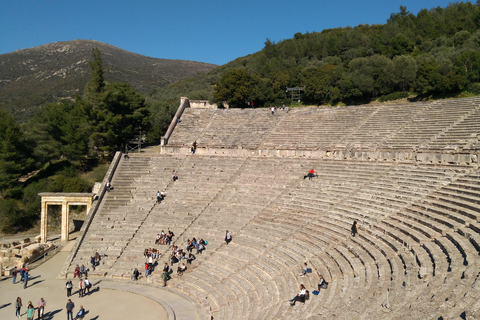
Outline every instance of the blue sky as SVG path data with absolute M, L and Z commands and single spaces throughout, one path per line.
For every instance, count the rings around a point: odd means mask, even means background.
M 221 65 L 240 57 L 262 50 L 266 38 L 276 42 L 291 38 L 298 32 L 304 33 L 339 27 L 354 26 L 361 24 L 384 24 L 392 13 L 399 12 L 400 5 L 405 5 L 410 12 L 416 14 L 423 8 L 446 7 L 451 1 L 441 0 L 332 0 L 328 1 L 320 0 L 269 0 L 244 0 L 240 1 L 222 0 L 172 0 L 168 1 L 98 0 L 0 0 L 0 54 L 37 46 L 53 42 L 80 39 L 87 39 L 101 41 L 129 51 L 156 58 L 191 60 L 212 63 Z

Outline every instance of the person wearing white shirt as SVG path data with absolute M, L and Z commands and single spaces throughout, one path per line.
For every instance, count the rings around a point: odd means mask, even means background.
M 291 306 L 294 306 L 297 300 L 298 301 L 305 302 L 306 296 L 307 296 L 307 292 L 303 284 L 301 284 L 300 287 L 300 291 L 295 297 L 290 299 L 291 303 Z

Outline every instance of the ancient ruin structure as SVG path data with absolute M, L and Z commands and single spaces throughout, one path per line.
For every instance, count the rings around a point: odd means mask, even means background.
M 173 275 L 167 289 L 186 298 L 198 311 L 197 319 L 324 319 L 478 319 L 480 315 L 480 172 L 478 168 L 480 145 L 480 98 L 460 99 L 390 105 L 280 109 L 273 115 L 266 109 L 227 109 L 189 108 L 186 98 L 161 145 L 126 159 L 117 154 L 107 175 L 116 190 L 101 193 L 82 229 L 61 276 L 71 276 L 76 264 L 87 264 L 95 251 L 106 256 L 90 276 L 114 280 L 130 280 L 133 268 L 143 268 L 145 248 L 154 247 L 155 236 L 162 230 L 174 230 L 174 244 L 182 248 L 192 236 L 208 240 L 207 248 L 181 277 Z M 288 301 L 303 283 L 311 293 L 315 289 L 320 274 L 329 282 L 328 288 L 291 308 Z M 149 278 L 139 281 L 162 285 L 161 271 L 156 269 Z M 161 250 L 160 267 L 168 260 L 168 247 L 156 246 Z M 304 277 L 299 275 L 305 261 L 313 270 Z M 156 190 L 165 190 L 166 198 L 159 204 L 156 200 Z M 352 238 L 349 227 L 358 219 L 358 234 Z M 233 241 L 227 245 L 224 240 L 225 229 L 231 230 Z M 313 167 L 319 176 L 310 180 L 303 178 Z M 197 151 L 193 156 L 188 147 L 197 140 Z M 177 170 L 179 180 L 172 182 L 172 170 Z

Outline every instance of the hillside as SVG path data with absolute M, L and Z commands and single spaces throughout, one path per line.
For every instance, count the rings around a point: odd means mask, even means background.
M 107 81 L 112 82 L 116 81 L 129 83 L 138 91 L 143 94 L 147 94 L 150 89 L 163 87 L 180 80 L 194 75 L 200 72 L 208 72 L 217 66 L 211 64 L 189 61 L 151 58 L 137 54 L 100 42 L 88 40 L 73 40 L 75 41 L 59 42 L 53 43 L 0 55 L 0 107 L 12 112 L 19 119 L 24 121 L 41 105 L 67 97 L 71 97 L 77 93 L 81 93 L 90 77 L 90 69 L 91 51 L 95 46 L 100 50 L 103 56 L 104 65 L 107 70 L 105 75 Z
M 255 106 L 266 106 L 292 102 L 291 96 L 285 92 L 286 87 L 304 87 L 300 103 L 308 105 L 348 105 L 365 104 L 375 100 L 384 101 L 409 97 L 415 100 L 424 100 L 475 95 L 480 95 L 480 3 L 454 2 L 444 8 L 438 7 L 421 10 L 415 14 L 408 11 L 406 7 L 401 6 L 400 11 L 385 18 L 386 24 L 349 26 L 323 30 L 319 32 L 296 33 L 291 39 L 285 39 L 276 43 L 267 39 L 262 50 L 247 56 L 239 58 L 216 69 L 207 75 L 200 75 L 192 79 L 187 79 L 158 92 L 152 97 L 158 100 L 177 101 L 179 96 L 186 96 L 192 99 L 208 99 L 214 102 L 225 101 L 232 107 L 244 107 L 253 100 Z

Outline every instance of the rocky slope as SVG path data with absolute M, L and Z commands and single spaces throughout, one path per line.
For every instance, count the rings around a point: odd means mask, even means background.
M 105 77 L 107 81 L 127 82 L 141 93 L 148 96 L 150 91 L 188 77 L 200 72 L 207 72 L 213 69 L 217 65 L 190 61 L 152 58 L 133 53 L 104 43 L 88 40 L 75 40 L 71 41 L 52 43 L 32 48 L 19 50 L 14 52 L 0 55 L 0 107 L 10 111 L 20 120 L 26 120 L 36 109 L 47 103 L 61 99 L 73 97 L 76 93 L 82 93 L 86 84 L 90 78 L 90 67 L 88 62 L 92 60 L 91 53 L 92 48 L 96 47 L 101 51 L 106 71 Z

